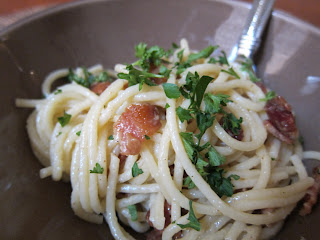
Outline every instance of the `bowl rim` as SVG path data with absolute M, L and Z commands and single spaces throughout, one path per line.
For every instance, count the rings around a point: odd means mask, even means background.
M 41 19 L 42 18 L 55 14 L 62 11 L 85 5 L 98 3 L 103 2 L 110 2 L 121 1 L 119 0 L 80 0 L 76 1 L 73 1 L 61 4 L 54 5 L 45 9 L 18 20 L 12 24 L 9 25 L 0 30 L 0 38 L 5 38 L 5 36 L 11 33 L 28 24 Z M 285 21 L 293 24 L 297 27 L 306 29 L 320 36 L 320 28 L 308 22 L 281 10 L 275 9 L 272 14 L 275 17 L 281 19 Z M 246 2 L 231 0 L 203 0 L 206 2 L 218 2 L 244 8 L 249 9 L 251 8 L 251 4 Z M 120 0 L 123 1 L 131 1 L 129 0 Z

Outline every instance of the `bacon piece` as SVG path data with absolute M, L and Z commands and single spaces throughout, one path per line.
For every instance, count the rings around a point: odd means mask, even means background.
M 120 139 L 120 153 L 127 156 L 130 155 L 137 155 L 140 151 L 142 142 L 145 140 L 145 135 L 150 136 L 157 132 L 161 126 L 159 110 L 156 106 L 148 104 L 131 104 L 122 114 L 119 119 L 114 126 L 114 130 L 113 128 L 115 139 Z
M 259 87 L 260 87 L 261 90 L 266 94 L 267 93 L 267 89 L 261 81 L 254 83 Z
M 303 199 L 303 208 L 300 210 L 299 215 L 304 216 L 311 213 L 313 205 L 317 202 L 319 192 L 320 188 L 320 166 L 313 168 L 313 177 L 315 181 L 313 185 L 308 189 Z
M 269 118 L 269 119 L 264 121 L 265 126 L 269 132 L 282 141 L 288 143 L 286 144 L 291 144 L 295 141 L 298 136 L 298 131 L 296 126 L 294 117 L 292 113 L 291 107 L 282 96 L 276 96 L 276 97 L 268 101 L 265 106 L 265 110 Z
M 151 231 L 149 232 L 147 236 L 147 240 L 161 240 L 162 238 L 162 234 L 164 230 L 171 222 L 171 205 L 166 201 L 165 200 L 164 206 L 164 210 L 165 224 L 163 229 L 161 230 L 159 230 L 155 228 Z M 149 220 L 150 214 L 150 209 L 147 213 L 146 218 L 147 221 L 150 226 L 153 227 L 153 225 L 151 221 Z M 173 239 L 177 239 L 182 237 L 182 231 L 180 231 L 174 235 L 173 238 Z
M 94 92 L 99 95 L 106 89 L 111 85 L 111 82 L 105 81 L 107 82 L 99 82 L 94 84 L 90 86 L 90 90 Z

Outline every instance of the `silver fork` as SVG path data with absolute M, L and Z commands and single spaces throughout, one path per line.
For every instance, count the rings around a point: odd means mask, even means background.
M 253 62 L 253 57 L 256 52 L 260 46 L 261 38 L 268 20 L 272 12 L 273 5 L 275 0 L 254 0 L 245 25 L 242 33 L 237 44 L 233 47 L 231 54 L 228 59 L 231 62 L 236 62 L 241 63 L 248 59 Z M 253 63 L 253 71 L 255 72 L 256 69 Z

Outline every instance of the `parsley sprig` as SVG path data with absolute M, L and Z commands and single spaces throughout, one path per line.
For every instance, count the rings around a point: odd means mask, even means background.
M 241 71 L 244 71 L 248 73 L 249 77 L 252 82 L 257 82 L 261 81 L 260 79 L 256 77 L 255 73 L 253 71 L 253 63 L 251 59 L 247 58 L 241 63 Z
M 202 145 L 201 144 L 201 139 L 208 128 L 212 126 L 217 114 L 223 114 L 223 127 L 231 131 L 236 135 L 241 131 L 241 126 L 242 118 L 238 119 L 231 113 L 226 112 L 223 108 L 229 102 L 231 102 L 228 95 L 220 94 L 215 95 L 211 93 L 205 93 L 206 88 L 213 78 L 206 76 L 202 76 L 201 79 L 197 72 L 193 73 L 189 72 L 186 77 L 186 84 L 182 85 L 179 89 L 182 96 L 190 100 L 190 106 L 186 109 L 179 106 L 176 110 L 177 115 L 181 122 L 192 120 L 196 121 L 199 131 L 197 134 L 190 132 L 181 132 L 180 135 L 189 158 L 196 167 L 197 170 L 200 174 L 210 186 L 220 197 L 225 195 L 230 197 L 233 193 L 233 187 L 231 183 L 231 177 L 226 178 L 223 176 L 225 173 L 224 169 L 218 167 L 225 162 L 225 158 L 219 154 L 213 146 L 208 142 Z M 174 84 L 170 84 L 169 87 L 164 87 L 167 97 L 172 98 L 177 98 L 181 96 L 178 91 L 178 87 Z M 184 179 L 184 185 L 190 188 L 196 187 L 195 185 L 189 176 Z M 203 111 L 200 107 L 204 100 L 205 107 Z M 194 139 L 198 141 L 195 143 Z
M 111 79 L 109 75 L 105 71 L 96 76 L 97 75 L 94 75 L 87 70 L 87 68 L 83 67 L 82 68 L 84 75 L 84 77 L 82 77 L 78 75 L 71 69 L 69 69 L 68 79 L 71 83 L 73 81 L 85 87 L 89 88 L 92 84 L 100 82 L 111 81 Z
M 195 229 L 196 231 L 200 231 L 200 223 L 196 217 L 193 210 L 192 206 L 192 202 L 193 201 L 189 200 L 189 215 L 187 219 L 189 220 L 189 223 L 185 224 L 176 224 L 179 226 L 183 229 L 186 228 L 190 227 L 191 228 Z
M 135 162 L 132 168 L 132 177 L 135 177 L 143 173 L 143 170 L 139 168 L 137 162 Z
M 95 167 L 91 170 L 90 169 L 90 173 L 102 174 L 104 170 L 104 167 L 103 169 L 99 163 L 96 163 Z
M 187 68 L 191 66 L 192 62 L 196 61 L 202 58 L 207 58 L 219 47 L 217 46 L 212 46 L 210 45 L 197 53 L 193 53 L 189 55 L 187 60 L 183 62 L 182 60 L 183 58 L 183 53 L 184 49 L 180 50 L 177 55 L 180 61 L 175 63 L 175 67 L 177 68 L 177 72 L 176 74 L 178 75 L 185 71 L 186 69 Z
M 267 92 L 267 93 L 265 98 L 259 99 L 259 101 L 268 101 L 276 97 L 276 93 L 274 91 L 271 91 Z

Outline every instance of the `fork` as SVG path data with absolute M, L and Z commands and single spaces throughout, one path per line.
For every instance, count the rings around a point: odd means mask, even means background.
M 275 0 L 254 0 L 243 30 L 237 44 L 233 48 L 231 53 L 228 59 L 231 62 L 241 63 L 249 59 L 253 63 L 253 58 L 260 46 L 261 42 L 262 35 L 272 12 L 273 5 Z M 254 64 L 252 64 L 253 71 L 255 72 L 256 68 Z

